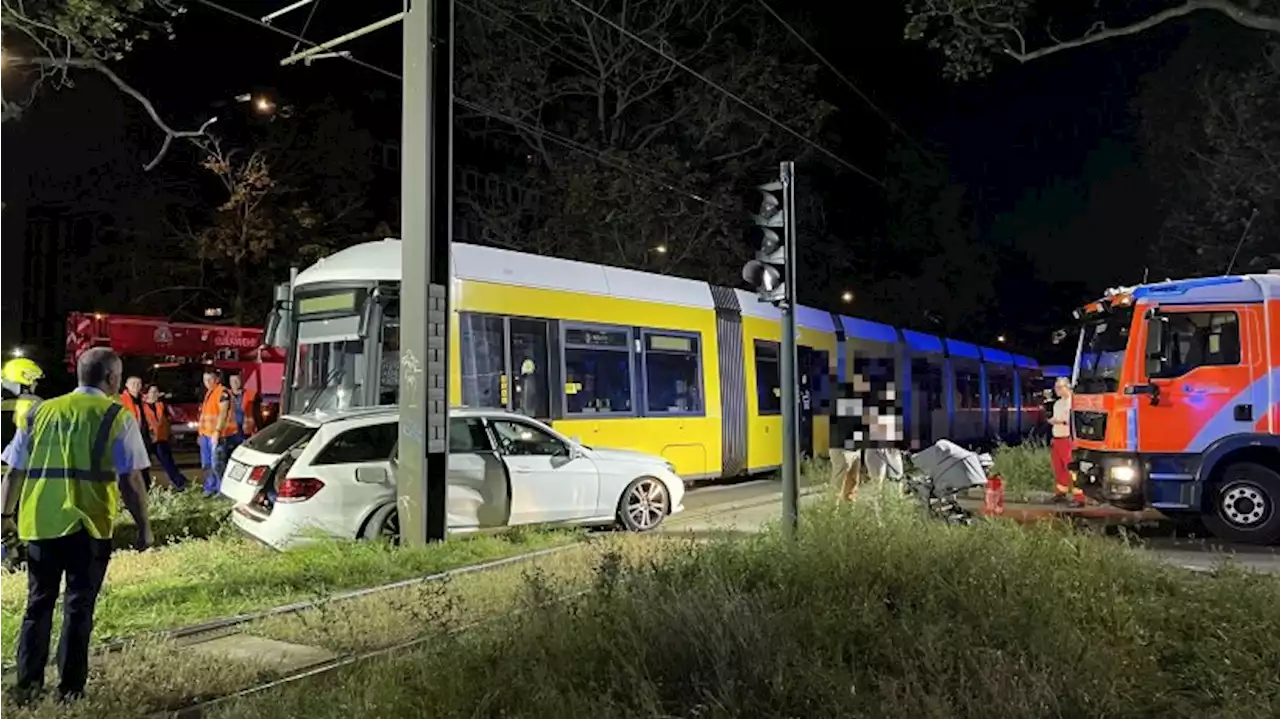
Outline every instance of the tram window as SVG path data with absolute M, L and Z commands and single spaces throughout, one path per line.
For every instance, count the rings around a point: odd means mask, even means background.
M 977 409 L 981 407 L 981 386 L 980 377 L 975 373 L 964 371 L 957 371 L 955 375 L 956 381 L 956 396 L 955 405 L 957 409 Z
M 505 363 L 503 318 L 497 316 L 468 313 L 461 313 L 460 320 L 462 398 L 464 405 L 474 407 L 505 408 L 501 389 Z
M 923 395 L 925 410 L 930 411 L 943 409 L 944 405 L 943 398 L 942 368 L 926 361 L 917 361 L 913 366 L 913 382 Z
M 703 413 L 699 352 L 699 338 L 691 335 L 674 335 L 644 332 L 646 405 L 648 413 Z
M 754 344 L 759 415 L 779 414 L 781 410 L 779 355 L 779 343 L 755 339 Z
M 511 318 L 509 322 L 512 387 L 511 405 L 513 410 L 527 416 L 542 418 L 550 418 L 550 399 L 548 373 L 548 338 L 547 321 L 541 320 Z
M 603 413 L 633 414 L 632 393 L 632 359 L 630 330 L 618 328 L 589 328 L 571 327 L 564 330 L 564 382 L 565 413 L 571 415 Z
M 378 393 L 380 405 L 389 405 L 398 403 L 399 383 L 400 315 L 398 299 L 387 302 L 382 311 L 381 346 L 381 358 Z

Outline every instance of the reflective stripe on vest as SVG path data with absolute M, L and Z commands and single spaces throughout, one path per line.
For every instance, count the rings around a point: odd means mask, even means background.
M 83 527 L 96 539 L 111 538 L 120 498 L 111 449 L 123 430 L 127 416 L 121 405 L 109 397 L 79 392 L 42 402 L 32 415 L 30 448 L 18 513 L 19 537 L 24 540 L 51 539 L 73 534 Z

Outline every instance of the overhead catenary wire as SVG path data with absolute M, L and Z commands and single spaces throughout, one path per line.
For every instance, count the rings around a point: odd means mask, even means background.
M 483 104 L 455 96 L 454 103 L 468 109 L 520 128 L 588 156 L 632 176 L 707 205 L 721 206 L 711 200 L 677 186 L 657 173 L 645 171 L 627 163 L 611 158 L 602 152 L 541 127 L 512 117 Z M 201 4 L 221 11 L 272 32 L 294 40 L 310 47 L 315 47 L 319 44 L 257 19 L 222 6 L 210 0 L 195 0 Z M 396 79 L 401 79 L 401 75 L 350 56 L 345 56 L 348 61 Z
M 647 41 L 613 20 L 590 8 L 578 0 L 567 0 L 588 14 L 613 28 L 623 35 L 663 58 L 729 99 L 748 109 L 758 116 L 804 143 L 837 163 L 880 187 L 884 187 L 883 181 L 824 147 L 788 125 L 778 120 L 756 106 L 687 65 L 652 43 Z
M 862 100 L 895 131 L 930 159 L 935 159 L 933 153 L 926 148 L 897 123 L 890 115 L 881 108 L 851 80 L 837 69 L 835 65 L 806 40 L 804 36 L 783 18 L 764 0 L 757 0 L 758 4 L 782 26 L 856 95 Z
M 269 23 L 262 22 L 260 19 L 224 6 L 210 0 L 194 0 L 198 4 L 257 26 L 306 45 L 311 48 L 317 47 L 319 43 L 312 42 L 304 37 L 279 28 Z M 402 76 L 399 74 L 359 59 L 351 55 L 344 55 L 344 59 L 365 68 L 398 81 L 402 80 Z
M 595 149 L 527 122 L 520 120 L 478 103 L 455 96 L 454 104 L 485 115 L 553 141 L 570 149 L 592 157 L 603 164 L 608 165 L 636 178 L 641 179 L 706 205 L 721 207 L 718 203 L 677 186 L 657 173 L 641 170 L 626 162 L 614 159 Z

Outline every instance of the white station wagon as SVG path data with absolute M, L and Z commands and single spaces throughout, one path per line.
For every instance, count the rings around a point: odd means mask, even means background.
M 458 533 L 526 524 L 615 525 L 639 533 L 657 528 L 668 515 L 683 511 L 684 484 L 670 463 L 660 457 L 632 451 L 589 447 L 563 436 L 541 422 L 513 413 L 468 408 L 451 410 L 447 508 L 449 532 Z M 245 533 L 281 550 L 316 534 L 342 538 L 399 538 L 393 459 L 398 439 L 398 408 L 385 406 L 284 416 L 237 448 L 228 461 L 220 491 L 237 503 L 232 520 Z

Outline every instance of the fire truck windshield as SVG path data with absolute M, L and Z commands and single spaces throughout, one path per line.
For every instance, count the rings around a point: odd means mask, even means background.
M 1132 307 L 1120 309 L 1104 316 L 1087 320 L 1082 329 L 1083 338 L 1077 363 L 1078 369 L 1076 392 L 1082 394 L 1098 394 L 1118 391 L 1120 374 L 1128 341 L 1133 315 Z

